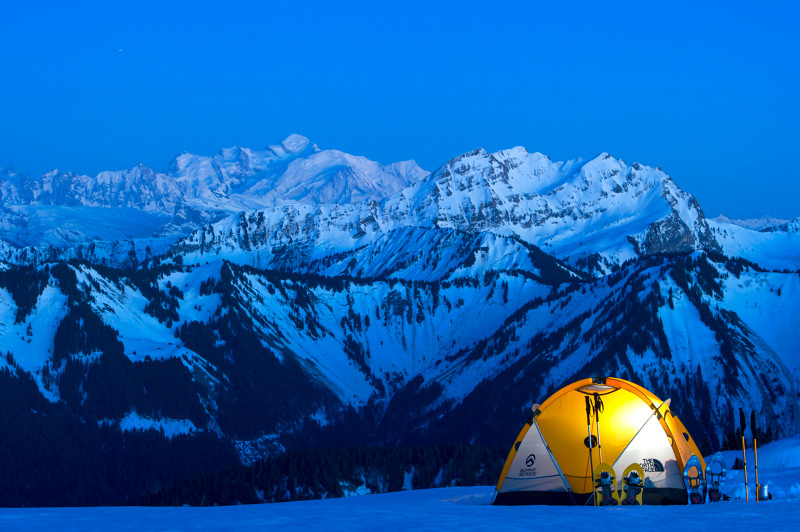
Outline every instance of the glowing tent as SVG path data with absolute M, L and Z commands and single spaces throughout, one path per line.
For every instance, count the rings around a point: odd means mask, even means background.
M 643 504 L 686 504 L 687 498 L 682 469 L 692 455 L 700 456 L 698 448 L 681 422 L 670 410 L 670 400 L 662 401 L 641 386 L 617 378 L 583 379 L 561 389 L 539 406 L 535 405 L 532 415 L 517 437 L 507 459 L 496 488 L 497 492 L 494 504 L 505 505 L 532 504 L 558 504 L 577 505 L 592 504 L 593 485 L 592 468 L 603 462 L 611 464 L 619 480 L 628 465 L 639 463 L 645 472 Z

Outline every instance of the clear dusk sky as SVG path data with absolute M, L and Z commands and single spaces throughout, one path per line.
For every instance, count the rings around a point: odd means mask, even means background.
M 90 174 L 144 164 L 163 171 L 173 156 L 182 151 L 209 155 L 234 144 L 258 149 L 298 132 L 324 148 L 335 148 L 385 163 L 412 158 L 429 171 L 461 153 L 481 146 L 491 151 L 521 145 L 559 160 L 593 156 L 604 151 L 631 162 L 663 167 L 682 188 L 695 195 L 709 216 L 754 217 L 769 215 L 786 218 L 800 217 L 800 172 L 796 163 L 800 136 L 800 2 L 767 0 L 747 2 L 461 1 L 282 2 L 74 1 L 51 2 L 0 0 L 0 164 L 12 163 L 22 173 L 39 174 L 52 168 Z

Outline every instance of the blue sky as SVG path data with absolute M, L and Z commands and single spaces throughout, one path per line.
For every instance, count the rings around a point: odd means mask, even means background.
M 441 2 L 420 2 L 0 2 L 0 70 L 0 164 L 13 163 L 21 172 L 37 174 L 52 168 L 88 173 L 143 164 L 162 170 L 178 151 L 211 154 L 226 146 L 264 147 L 292 133 L 302 133 L 324 148 L 336 148 L 386 163 L 413 158 L 430 171 L 454 156 L 477 147 L 495 150 L 521 145 L 560 160 L 608 152 L 627 161 L 661 166 L 686 190 L 694 194 L 709 215 L 800 217 L 800 181 L 794 161 L 800 138 L 798 2 Z

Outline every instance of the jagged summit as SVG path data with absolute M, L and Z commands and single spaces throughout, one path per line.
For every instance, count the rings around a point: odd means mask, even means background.
M 788 222 L 782 226 L 783 230 L 793 233 L 800 234 L 800 216 Z

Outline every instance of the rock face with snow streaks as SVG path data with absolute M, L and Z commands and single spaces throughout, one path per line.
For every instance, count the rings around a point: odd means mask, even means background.
M 705 250 L 719 252 L 720 248 L 695 198 L 679 189 L 663 171 L 635 164 L 630 166 L 605 154 L 586 162 L 555 163 L 543 155 L 517 148 L 492 154 L 480 149 L 457 157 L 418 182 L 382 200 L 338 205 L 283 205 L 233 217 L 207 226 L 172 248 L 186 260 L 207 260 L 209 255 L 253 262 L 257 256 L 258 266 L 341 274 L 368 271 L 387 241 L 402 239 L 410 232 L 446 235 L 443 239 L 450 242 L 457 235 L 479 235 L 480 240 L 507 247 L 510 254 L 519 245 L 535 246 L 573 266 L 594 262 L 597 274 L 604 274 L 614 265 L 641 255 Z M 443 255 L 442 250 L 425 248 L 421 243 L 417 250 L 423 255 Z M 286 253 L 279 253 L 280 261 L 276 262 L 276 250 L 282 251 L 291 248 L 296 262 L 286 262 Z M 495 259 L 508 256 L 501 250 L 489 254 Z M 399 260 L 406 266 L 406 256 L 398 253 Z

